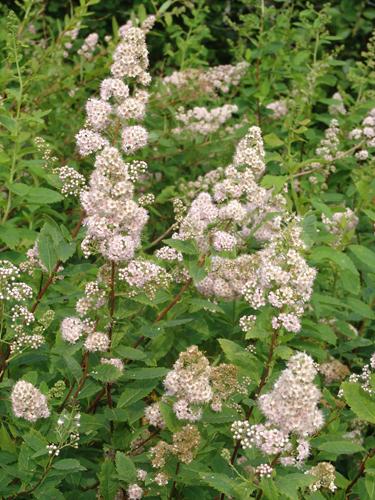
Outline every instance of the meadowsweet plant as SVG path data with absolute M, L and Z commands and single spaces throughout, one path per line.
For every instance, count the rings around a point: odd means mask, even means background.
M 231 499 L 372 499 L 374 495 L 375 354 L 374 347 L 375 245 L 374 174 L 375 120 L 373 7 L 366 2 L 335 0 L 323 6 L 301 2 L 236 0 L 229 2 L 150 0 L 138 2 L 83 0 L 75 7 L 56 1 L 25 0 L 1 9 L 0 174 L 2 182 L 0 201 L 0 497 L 9 499 Z

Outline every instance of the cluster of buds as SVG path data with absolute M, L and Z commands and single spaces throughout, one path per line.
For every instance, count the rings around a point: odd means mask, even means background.
M 153 467 L 157 469 L 163 469 L 165 466 L 169 457 L 174 456 L 181 462 L 185 464 L 191 463 L 195 455 L 200 444 L 201 438 L 199 431 L 194 425 L 188 424 L 179 431 L 174 433 L 172 436 L 172 443 L 170 444 L 162 440 L 157 443 L 150 451 L 152 458 L 151 462 Z M 155 476 L 155 481 L 160 485 L 166 485 L 169 479 L 168 475 L 162 471 Z

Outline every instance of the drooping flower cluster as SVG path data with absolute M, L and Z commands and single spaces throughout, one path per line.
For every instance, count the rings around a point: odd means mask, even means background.
M 20 379 L 14 386 L 11 393 L 12 408 L 16 417 L 25 419 L 31 422 L 34 422 L 41 418 L 47 418 L 50 416 L 50 412 L 48 408 L 46 396 L 42 394 L 39 390 L 30 383 Z
M 178 121 L 182 123 L 183 125 L 173 129 L 172 132 L 176 134 L 182 134 L 188 132 L 196 134 L 207 135 L 215 132 L 238 111 L 238 107 L 236 105 L 226 104 L 220 107 L 213 108 L 209 110 L 204 107 L 195 107 L 187 111 L 181 107 L 175 117 Z
M 313 380 L 317 372 L 313 359 L 305 353 L 298 352 L 290 358 L 285 369 L 276 382 L 272 391 L 258 398 L 259 408 L 267 419 L 265 424 L 250 425 L 247 421 L 237 421 L 232 424 L 232 430 L 235 439 L 239 440 L 243 448 L 249 448 L 256 447 L 263 453 L 267 455 L 283 454 L 280 462 L 284 465 L 297 465 L 303 462 L 309 456 L 310 448 L 306 438 L 316 432 L 323 424 L 323 415 L 317 406 L 320 396 L 320 390 L 314 385 Z M 296 440 L 290 439 L 294 435 Z
M 216 93 L 218 92 L 227 93 L 231 86 L 237 86 L 244 75 L 249 65 L 247 62 L 241 62 L 235 65 L 221 65 L 210 68 L 207 70 L 191 69 L 183 71 L 175 71 L 170 75 L 163 78 L 163 83 L 168 86 L 174 86 L 178 88 L 185 87 L 189 88 L 198 86 L 204 93 Z

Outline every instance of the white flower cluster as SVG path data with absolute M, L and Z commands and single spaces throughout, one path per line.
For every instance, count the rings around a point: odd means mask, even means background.
M 241 441 L 241 445 L 243 449 L 249 449 L 255 447 L 267 455 L 274 455 L 291 449 L 291 444 L 289 440 L 289 434 L 276 428 L 271 423 L 252 425 L 251 427 L 248 421 L 237 421 L 232 424 L 232 430 L 234 439 Z
M 237 421 L 232 424 L 232 430 L 235 439 L 240 441 L 243 448 L 249 448 L 256 447 L 263 453 L 267 455 L 283 454 L 280 460 L 283 465 L 300 465 L 309 456 L 310 450 L 309 444 L 305 438 L 316 432 L 323 424 L 323 413 L 316 407 L 321 395 L 318 388 L 314 385 L 313 380 L 317 372 L 313 359 L 305 353 L 298 352 L 289 359 L 287 367 L 281 374 L 274 386 L 272 391 L 258 398 L 259 407 L 267 419 L 265 424 L 250 425 L 247 421 Z M 294 435 L 297 439 L 291 439 Z
M 272 322 L 273 328 L 284 328 L 292 332 L 298 332 L 301 326 L 300 319 L 311 296 L 313 283 L 316 275 L 316 271 L 308 266 L 303 256 L 305 246 L 302 240 L 302 229 L 298 218 L 292 218 L 286 211 L 286 203 L 284 197 L 260 186 L 258 182 L 265 170 L 263 141 L 259 127 L 251 127 L 245 137 L 239 142 L 234 155 L 232 164 L 225 169 L 218 169 L 207 174 L 191 186 L 195 190 L 203 190 L 193 200 L 189 209 L 180 222 L 179 231 L 172 236 L 176 239 L 194 239 L 200 251 L 210 255 L 210 268 L 207 276 L 196 285 L 202 294 L 228 300 L 243 296 L 255 310 L 270 304 L 278 311 Z M 246 253 L 247 242 L 253 238 L 264 246 L 250 254 Z M 224 257 L 214 253 L 235 251 L 238 256 Z
M 329 113 L 332 115 L 344 115 L 348 112 L 347 111 L 344 104 L 343 98 L 340 92 L 335 92 L 332 97 L 332 99 L 336 100 L 338 102 L 329 106 Z
M 30 383 L 20 379 L 14 386 L 11 393 L 12 408 L 16 417 L 25 419 L 31 422 L 34 422 L 41 418 L 47 418 L 50 416 L 50 412 L 48 408 L 46 396 L 42 394 L 39 390 Z
M 272 474 L 273 470 L 273 469 L 270 465 L 266 464 L 260 464 L 260 465 L 256 467 L 255 472 L 260 478 L 267 477 L 265 478 L 270 478 Z
M 175 249 L 167 246 L 164 246 L 157 250 L 156 250 L 154 254 L 158 259 L 168 261 L 177 261 L 181 262 L 183 260 L 183 256 L 181 252 L 179 252 Z
M 85 290 L 85 295 L 76 302 L 76 310 L 80 317 L 65 317 L 61 324 L 61 333 L 63 340 L 74 345 L 83 335 L 87 335 L 84 342 L 84 349 L 90 352 L 104 352 L 108 350 L 110 344 L 110 340 L 107 334 L 96 331 L 96 325 L 95 321 L 89 319 L 89 316 L 92 311 L 98 312 L 96 310 L 105 304 L 105 290 L 100 287 L 97 281 L 86 283 Z
M 271 111 L 272 111 L 272 116 L 271 114 L 272 119 L 279 119 L 286 115 L 288 112 L 288 108 L 285 100 L 278 100 L 273 102 L 271 102 L 265 107 Z
M 150 405 L 145 408 L 145 418 L 149 423 L 151 425 L 158 428 L 163 429 L 165 426 L 165 422 L 160 410 L 159 404 L 157 402 Z
M 143 490 L 140 486 L 135 483 L 134 484 L 130 484 L 127 489 L 127 498 L 130 500 L 138 500 L 142 498 L 143 496 Z
M 86 182 L 85 177 L 73 168 L 68 166 L 64 166 L 56 170 L 62 183 L 61 192 L 65 197 L 74 196 L 79 197 L 81 192 L 85 188 Z
M 318 146 L 315 151 L 316 156 L 321 157 L 324 162 L 314 161 L 310 164 L 301 170 L 301 173 L 311 173 L 308 179 L 311 184 L 316 185 L 322 179 L 321 187 L 325 189 L 327 188 L 326 182 L 330 174 L 336 171 L 335 161 L 340 158 L 343 154 L 339 149 L 340 143 L 340 137 L 339 139 L 340 129 L 338 119 L 332 119 L 324 134 L 324 138 L 320 141 Z
M 371 358 L 369 364 L 365 364 L 362 369 L 361 373 L 357 374 L 354 373 L 349 376 L 348 382 L 355 383 L 359 383 L 364 391 L 371 395 L 375 394 L 371 380 L 372 378 L 373 372 L 375 369 L 375 352 Z M 339 396 L 343 396 L 342 391 L 340 388 Z
M 328 217 L 324 214 L 322 214 L 322 221 L 328 231 L 335 236 L 335 239 L 332 246 L 338 247 L 342 244 L 344 240 L 347 236 L 351 239 L 359 221 L 358 217 L 356 215 L 350 208 L 347 208 L 343 211 L 339 212 L 335 212 L 332 217 Z
M 171 131 L 175 134 L 180 134 L 188 132 L 197 133 L 197 134 L 206 135 L 216 132 L 223 124 L 231 118 L 234 113 L 238 112 L 238 107 L 235 105 L 226 104 L 220 107 L 213 108 L 210 110 L 204 107 L 195 107 L 187 111 L 181 107 L 176 115 L 176 120 L 182 122 L 183 126 L 177 127 Z
M 183 71 L 175 71 L 169 76 L 163 77 L 163 83 L 169 87 L 174 86 L 179 88 L 184 87 L 198 86 L 204 93 L 215 93 L 219 91 L 223 93 L 227 93 L 231 86 L 237 86 L 244 75 L 249 65 L 246 61 L 233 65 L 220 65 L 204 70 L 191 69 Z
M 323 424 L 324 419 L 321 410 L 317 407 L 321 394 L 318 388 L 314 385 L 313 380 L 317 373 L 314 361 L 311 357 L 304 353 L 299 352 L 292 356 L 287 363 L 287 367 L 282 373 L 276 382 L 273 389 L 270 393 L 260 396 L 258 402 L 262 413 L 266 416 L 267 420 L 281 430 L 287 433 L 291 432 L 301 436 L 307 436 L 312 434 L 318 430 Z
M 367 148 L 375 148 L 375 108 L 372 108 L 362 122 L 361 127 L 353 129 L 349 134 L 349 139 L 357 141 L 364 141 L 364 147 L 360 150 L 356 152 L 355 157 L 360 161 L 364 161 L 370 158 L 370 154 Z
M 180 354 L 171 371 L 167 375 L 164 381 L 165 393 L 164 398 L 173 397 L 173 410 L 179 420 L 197 421 L 201 419 L 203 406 L 209 403 L 214 411 L 221 411 L 223 403 L 233 394 L 243 390 L 237 380 L 237 369 L 232 365 L 222 364 L 215 367 L 211 366 L 207 358 L 199 351 L 198 347 L 193 345 Z M 157 402 L 146 409 L 146 418 L 154 426 L 164 428 L 164 422 Z
M 119 270 L 119 279 L 124 281 L 133 289 L 131 293 L 137 294 L 139 291 L 144 290 L 150 297 L 154 297 L 157 291 L 161 288 L 166 287 L 171 280 L 171 275 L 162 267 L 150 261 L 133 259 L 126 267 Z
M 31 287 L 24 283 L 19 281 L 20 273 L 19 269 L 9 261 L 5 260 L 0 260 L 0 300 L 22 302 L 32 297 L 32 291 Z
M 257 181 L 265 171 L 263 143 L 259 127 L 251 127 L 246 135 L 239 143 L 234 154 L 233 163 L 226 168 L 211 172 L 197 182 L 196 188 L 204 187 L 207 191 L 201 192 L 193 201 L 189 210 L 181 222 L 179 232 L 173 236 L 178 239 L 195 239 L 200 249 L 205 252 L 209 249 L 210 242 L 213 238 L 218 249 L 222 247 L 231 249 L 243 245 L 248 237 L 253 234 L 255 238 L 261 240 L 268 239 L 280 229 L 281 220 L 277 217 L 264 221 L 268 214 L 285 210 L 285 201 L 282 195 L 273 195 L 272 191 L 261 187 Z
M 83 57 L 88 60 L 91 60 L 93 56 L 96 47 L 99 39 L 99 37 L 97 33 L 90 33 L 85 39 L 83 44 L 81 48 L 76 52 Z
M 64 44 L 64 50 L 63 55 L 66 59 L 69 55 L 69 51 L 72 49 L 74 40 L 76 40 L 80 30 L 80 25 L 77 26 L 77 27 L 70 30 L 65 31 L 63 35 L 66 40 L 67 38 L 67 40 Z
M 119 370 L 121 372 L 122 372 L 124 368 L 124 364 L 122 360 L 119 358 L 101 358 L 101 364 L 105 364 L 113 366 Z

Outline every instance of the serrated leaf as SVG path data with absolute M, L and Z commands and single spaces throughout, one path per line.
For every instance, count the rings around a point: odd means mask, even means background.
M 276 134 L 272 133 L 268 134 L 267 133 L 264 137 L 264 142 L 268 147 L 273 148 L 277 148 L 283 145 L 284 143 Z
M 170 405 L 161 401 L 160 400 L 159 405 L 160 411 L 162 415 L 168 429 L 172 432 L 177 432 L 180 428 L 179 422 L 173 410 Z
M 150 394 L 152 390 L 156 387 L 158 381 L 152 381 L 143 382 L 142 383 L 138 382 L 139 385 L 137 387 L 128 385 L 124 391 L 120 396 L 117 405 L 118 407 L 125 408 L 129 406 L 138 401 L 144 397 Z
M 117 473 L 120 479 L 128 483 L 135 482 L 137 477 L 136 469 L 131 459 L 122 452 L 117 452 L 115 461 Z
M 110 459 L 106 459 L 102 464 L 100 469 L 99 476 L 99 491 L 104 500 L 114 500 L 115 496 L 118 489 L 118 481 L 115 479 L 116 475 L 116 471 L 114 463 Z
M 198 251 L 196 246 L 193 242 L 189 240 L 184 241 L 186 240 L 172 239 L 173 238 L 164 240 L 162 242 L 171 247 L 184 254 L 191 255 L 197 255 Z
M 276 485 L 278 491 L 287 497 L 292 500 L 299 500 L 298 490 L 302 488 L 302 489 L 308 486 L 316 481 L 316 477 L 307 474 L 299 473 L 293 473 L 283 476 L 277 477 L 275 481 Z
M 131 370 L 127 370 L 125 373 L 124 378 L 129 380 L 137 380 L 156 379 L 160 379 L 168 373 L 169 369 L 161 367 L 157 367 L 155 368 L 136 368 Z
M 121 370 L 110 364 L 102 364 L 98 366 L 97 366 L 93 372 L 92 373 L 92 377 L 95 379 L 106 383 L 113 382 L 119 379 L 122 375 L 122 374 Z
M 355 414 L 361 419 L 375 424 L 375 402 L 372 397 L 362 389 L 359 384 L 347 382 L 343 382 L 341 386 L 344 393 L 344 397 L 347 403 Z
M 352 454 L 364 451 L 364 448 L 360 445 L 356 443 L 351 441 L 342 440 L 340 441 L 331 441 L 325 442 L 317 446 L 319 450 L 334 454 L 335 455 L 348 454 Z
M 350 252 L 354 254 L 355 258 L 357 258 L 364 267 L 371 270 L 373 272 L 375 272 L 375 252 L 361 245 L 351 245 L 347 248 L 349 248 Z
M 83 466 L 82 466 L 78 460 L 69 458 L 68 459 L 64 459 L 56 461 L 53 465 L 53 468 L 58 470 L 69 471 L 81 471 L 88 470 Z

